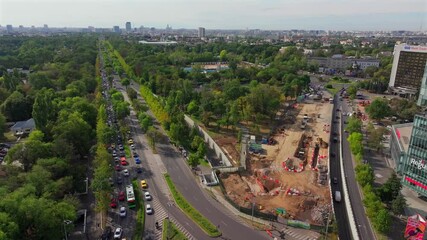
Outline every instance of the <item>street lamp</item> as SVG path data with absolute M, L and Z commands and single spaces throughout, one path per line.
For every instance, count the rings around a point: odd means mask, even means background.
M 70 220 L 63 220 L 63 226 L 64 230 L 65 240 L 68 240 L 66 228 L 66 225 L 72 224 L 72 221 Z

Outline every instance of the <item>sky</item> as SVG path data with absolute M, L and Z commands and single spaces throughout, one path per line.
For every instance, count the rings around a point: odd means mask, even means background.
M 40 27 L 47 23 L 49 27 L 86 27 L 90 26 L 111 28 L 115 25 L 125 28 L 125 22 L 130 21 L 133 27 L 148 27 L 165 28 L 168 23 L 173 28 L 185 28 L 194 29 L 202 26 L 208 29 L 254 29 L 277 30 L 297 29 L 314 30 L 417 30 L 427 31 L 427 0 L 48 0 L 0 0 L 0 25 L 4 26 L 8 24 L 18 27 L 19 25 Z

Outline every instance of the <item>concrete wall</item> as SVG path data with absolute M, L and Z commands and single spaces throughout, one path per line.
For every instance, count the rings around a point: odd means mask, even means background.
M 230 161 L 227 156 L 222 150 L 216 143 L 209 135 L 207 132 L 198 125 L 197 126 L 197 127 L 199 131 L 202 135 L 205 141 L 211 149 L 213 149 L 217 157 L 222 161 L 223 165 L 227 166 L 228 167 L 232 167 L 232 165 Z M 192 128 L 195 124 L 195 123 L 191 118 L 186 115 L 184 115 L 184 118 L 187 124 Z

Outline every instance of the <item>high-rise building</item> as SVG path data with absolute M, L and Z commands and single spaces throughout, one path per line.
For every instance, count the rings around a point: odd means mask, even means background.
M 424 137 L 427 135 L 427 116 L 421 115 L 415 115 L 413 123 L 409 123 L 394 125 L 392 127 L 390 142 L 390 156 L 393 161 L 392 164 L 399 175 L 402 176 L 402 184 L 408 187 L 421 195 L 427 196 L 427 138 Z
M 393 93 L 407 96 L 413 98 L 417 98 L 416 93 L 419 92 L 422 84 L 422 80 L 425 75 L 427 59 L 427 46 L 413 46 L 405 44 L 395 45 L 394 51 L 394 55 L 393 62 L 389 84 L 389 90 Z
M 129 32 L 132 30 L 131 26 L 131 22 L 126 22 L 126 31 Z
M 198 37 L 200 38 L 204 38 L 205 36 L 205 28 L 201 27 L 199 27 L 198 32 Z
M 120 29 L 119 26 L 113 26 L 113 32 L 116 33 L 120 33 Z
M 12 25 L 6 25 L 6 29 L 8 33 L 9 31 L 9 33 L 13 31 L 13 29 Z

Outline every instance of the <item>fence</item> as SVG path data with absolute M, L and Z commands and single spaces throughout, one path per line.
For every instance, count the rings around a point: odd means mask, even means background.
M 213 149 L 217 156 L 220 160 L 225 166 L 231 167 L 232 165 L 230 161 L 226 155 L 216 143 L 209 135 L 207 132 L 194 122 L 191 118 L 186 115 L 184 115 L 184 118 L 186 122 L 190 127 L 197 126 L 197 127 L 199 131 L 202 135 L 205 141 L 211 149 Z

